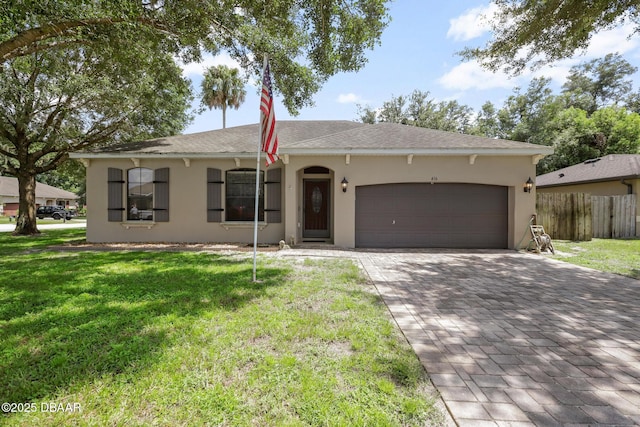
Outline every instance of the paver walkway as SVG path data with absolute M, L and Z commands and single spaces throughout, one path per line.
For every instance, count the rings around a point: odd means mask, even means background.
M 439 391 L 455 422 L 461 426 L 640 425 L 640 281 L 584 268 L 548 259 L 543 256 L 506 251 L 371 251 L 348 253 L 360 260 Z

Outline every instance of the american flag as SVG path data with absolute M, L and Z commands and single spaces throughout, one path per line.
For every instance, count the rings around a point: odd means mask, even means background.
M 275 115 L 273 105 L 273 95 L 269 69 L 269 64 L 267 63 L 264 70 L 262 85 L 260 109 L 261 113 L 262 141 L 262 149 L 266 154 L 266 165 L 268 166 L 278 160 L 278 141 L 277 134 L 275 129 L 276 123 Z

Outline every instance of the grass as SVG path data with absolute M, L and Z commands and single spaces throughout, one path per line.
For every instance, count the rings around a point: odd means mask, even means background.
M 553 257 L 577 265 L 593 268 L 599 270 L 623 275 L 637 279 L 640 279 L 640 239 L 594 239 L 590 241 L 579 242 L 554 240 L 553 244 L 557 254 Z
M 51 245 L 84 240 L 84 230 L 51 230 L 38 237 L 11 237 L 9 233 L 0 233 L 0 402 L 26 403 L 36 411 L 0 414 L 0 425 L 22 426 L 41 425 L 169 425 L 173 426 L 224 425 L 296 426 L 301 425 L 428 425 L 443 422 L 434 406 L 428 380 L 422 366 L 355 265 L 348 261 L 285 260 L 272 257 L 259 258 L 260 283 L 251 282 L 251 260 L 244 256 L 197 252 L 98 252 L 53 250 Z M 51 407 L 75 410 L 51 412 Z

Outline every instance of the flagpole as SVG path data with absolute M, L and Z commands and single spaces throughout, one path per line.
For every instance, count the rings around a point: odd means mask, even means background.
M 258 228 L 259 206 L 259 191 L 260 187 L 259 183 L 260 173 L 260 165 L 262 146 L 262 141 L 263 137 L 262 132 L 262 110 L 260 113 L 258 124 L 259 129 L 256 165 L 256 174 L 255 197 L 254 222 L 253 249 L 253 282 L 257 282 L 257 248 Z M 268 61 L 268 55 L 265 53 L 263 64 L 262 77 L 264 80 L 264 76 Z

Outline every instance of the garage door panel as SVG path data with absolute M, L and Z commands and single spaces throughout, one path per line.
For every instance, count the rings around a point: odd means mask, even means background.
M 507 187 L 470 184 L 438 184 L 408 183 L 365 186 L 356 187 L 356 247 L 432 247 L 455 248 L 507 248 L 508 198 Z

